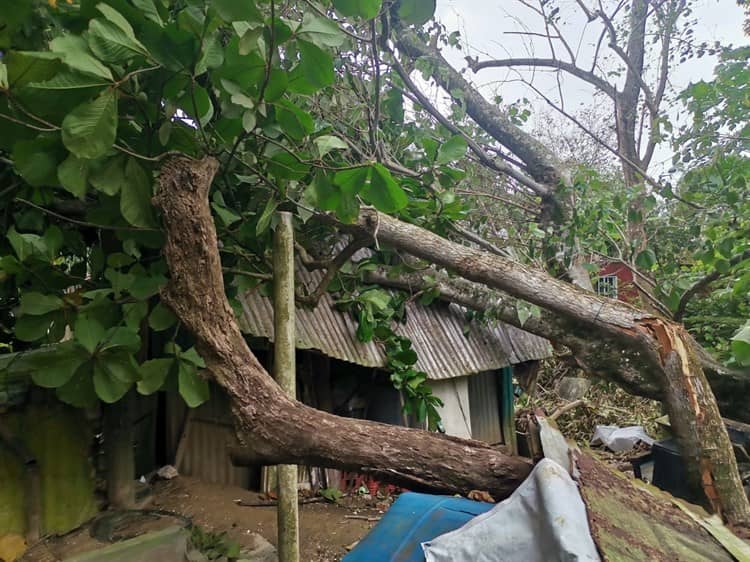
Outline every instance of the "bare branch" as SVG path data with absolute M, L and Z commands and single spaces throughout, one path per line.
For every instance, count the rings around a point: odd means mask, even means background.
M 298 295 L 296 300 L 308 304 L 316 304 L 345 263 L 347 263 L 356 252 L 367 244 L 367 239 L 362 236 L 355 236 L 347 245 L 327 266 L 325 274 L 313 292 L 308 295 Z
M 697 281 L 682 294 L 676 310 L 673 316 L 676 321 L 682 321 L 688 304 L 692 298 L 702 290 L 706 288 L 713 282 L 719 279 L 724 275 L 717 270 L 714 270 Z M 750 259 L 750 249 L 732 258 L 729 262 L 732 267 L 745 260 Z
M 592 72 L 582 69 L 574 64 L 557 59 L 529 58 L 511 58 L 507 59 L 490 60 L 479 62 L 470 61 L 469 66 L 475 73 L 486 68 L 521 67 L 546 67 L 564 71 L 592 85 L 613 99 L 615 98 L 616 92 L 615 88 L 610 84 Z

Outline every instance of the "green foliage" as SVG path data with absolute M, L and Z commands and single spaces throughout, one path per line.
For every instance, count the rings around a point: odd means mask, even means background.
M 328 501 L 328 502 L 333 503 L 337 503 L 340 498 L 343 497 L 343 493 L 337 488 L 323 488 L 319 490 L 319 495 Z
M 194 524 L 190 530 L 189 545 L 192 550 L 195 550 L 202 554 L 205 559 L 210 562 L 214 561 L 221 562 L 234 562 L 240 557 L 240 546 L 237 542 L 230 540 L 225 532 L 217 533 L 206 530 Z M 191 552 L 187 553 L 191 560 L 195 559 Z
M 358 321 L 357 338 L 363 342 L 377 341 L 383 347 L 387 359 L 386 368 L 390 373 L 391 381 L 396 389 L 400 391 L 404 399 L 404 412 L 415 416 L 420 423 L 426 420 L 431 431 L 437 429 L 440 419 L 438 408 L 443 406 L 442 400 L 433 395 L 427 381 L 427 375 L 415 367 L 418 358 L 410 339 L 397 334 L 394 327 L 404 317 L 404 297 L 379 288 L 368 288 L 354 295 L 339 300 L 339 304 L 350 309 L 356 314 Z

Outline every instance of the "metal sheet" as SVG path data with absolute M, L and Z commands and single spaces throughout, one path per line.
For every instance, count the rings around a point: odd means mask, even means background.
M 500 406 L 498 402 L 498 391 L 497 384 L 499 375 L 495 372 L 484 372 L 469 378 L 469 398 L 472 438 L 494 444 L 503 442 L 500 415 Z
M 542 359 L 551 355 L 551 348 L 548 341 L 503 323 L 497 323 L 491 326 L 474 322 L 469 325 L 468 334 L 464 335 L 465 317 L 461 307 L 439 303 L 426 307 L 410 301 L 406 306 L 406 322 L 395 327 L 396 332 L 410 338 L 419 358 L 416 366 L 427 374 L 430 379 L 445 379 L 499 368 L 526 361 Z M 373 342 L 364 344 L 356 338 L 357 321 L 348 313 L 336 310 L 332 296 L 326 292 L 315 308 L 298 307 L 296 312 L 297 330 L 297 347 L 301 349 L 316 349 L 331 357 L 369 367 L 381 367 L 385 365 L 385 356 L 379 345 Z M 271 299 L 260 294 L 257 289 L 241 295 L 240 300 L 244 312 L 240 319 L 241 328 L 248 334 L 273 340 L 273 308 Z M 310 292 L 315 288 L 323 275 L 321 271 L 309 271 L 297 260 L 297 278 Z
M 211 384 L 211 398 L 195 410 L 188 426 L 182 461 L 177 468 L 180 473 L 196 477 L 208 482 L 226 485 L 232 485 L 247 488 L 250 482 L 250 468 L 232 466 L 227 450 L 230 447 L 235 447 L 239 445 L 233 425 L 228 397 L 220 388 Z M 180 396 L 169 394 L 168 399 L 169 414 L 167 421 L 168 443 L 173 455 L 176 450 L 180 432 L 185 419 L 186 408 Z

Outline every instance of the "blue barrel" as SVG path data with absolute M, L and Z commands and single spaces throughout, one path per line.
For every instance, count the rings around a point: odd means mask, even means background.
M 475 501 L 458 497 L 434 495 L 408 492 L 401 495 L 377 524 L 341 562 L 425 562 L 421 544 L 443 534 L 459 528 L 473 518 L 492 509 L 496 504 Z

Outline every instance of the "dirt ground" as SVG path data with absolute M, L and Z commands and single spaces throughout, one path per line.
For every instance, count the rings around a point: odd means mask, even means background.
M 173 480 L 160 482 L 156 485 L 152 507 L 177 512 L 192 518 L 194 523 L 214 532 L 226 531 L 229 537 L 243 545 L 247 545 L 247 536 L 254 531 L 276 545 L 276 507 L 243 507 L 234 502 L 238 499 L 248 502 L 259 502 L 262 498 L 256 493 L 234 487 L 211 484 L 192 478 L 182 476 Z M 340 560 L 347 552 L 346 548 L 360 539 L 375 525 L 374 521 L 347 518 L 347 516 L 367 517 L 372 519 L 382 516 L 382 511 L 372 506 L 367 506 L 365 501 L 353 501 L 343 497 L 338 504 L 318 503 L 300 505 L 300 560 L 312 562 L 332 562 Z
M 180 476 L 168 481 L 158 481 L 154 483 L 150 500 L 143 506 L 144 510 L 156 510 L 174 513 L 192 520 L 193 524 L 217 533 L 226 532 L 229 538 L 247 549 L 256 545 L 253 538 L 255 532 L 276 545 L 276 506 L 248 507 L 236 504 L 236 499 L 248 503 L 260 503 L 268 500 L 258 493 L 235 487 L 207 483 L 187 476 Z M 377 502 L 367 497 L 343 497 L 337 504 L 325 503 L 300 504 L 300 560 L 307 562 L 336 562 L 374 526 L 388 506 L 387 502 Z M 54 562 L 107 545 L 91 537 L 92 523 L 64 536 L 46 540 L 30 550 L 23 558 L 23 562 Z M 176 524 L 184 525 L 187 521 L 173 517 L 154 517 L 145 512 L 118 524 L 114 537 L 128 538 Z

